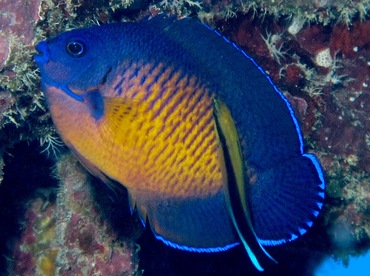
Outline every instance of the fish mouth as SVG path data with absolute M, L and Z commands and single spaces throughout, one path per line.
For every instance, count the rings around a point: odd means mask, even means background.
M 44 64 L 48 62 L 49 60 L 49 51 L 47 43 L 45 41 L 41 41 L 43 42 L 38 43 L 35 48 L 36 48 L 37 53 L 34 57 L 35 62 L 40 65 L 40 64 Z

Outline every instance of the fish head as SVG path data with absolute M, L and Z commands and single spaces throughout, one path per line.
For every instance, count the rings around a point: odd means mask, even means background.
M 96 32 L 96 27 L 91 28 L 79 29 L 64 33 L 52 39 L 38 43 L 36 47 L 38 53 L 34 58 L 40 70 L 43 87 L 53 86 L 63 90 L 69 95 L 78 99 L 78 94 L 97 86 L 104 82 L 107 75 L 111 71 L 113 58 L 115 54 L 115 48 L 114 44 L 105 43 L 109 40 L 109 32 Z

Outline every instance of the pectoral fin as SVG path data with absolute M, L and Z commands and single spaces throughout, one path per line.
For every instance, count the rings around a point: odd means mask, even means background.
M 263 265 L 272 261 L 277 262 L 269 255 L 258 241 L 257 237 L 254 231 L 249 212 L 248 203 L 248 190 L 246 186 L 247 176 L 246 178 L 243 159 L 238 136 L 235 124 L 229 110 L 225 104 L 216 98 L 214 100 L 214 115 L 216 127 L 222 150 L 222 159 L 224 163 L 225 187 L 226 201 L 229 214 L 240 239 L 244 246 L 253 264 L 259 271 L 263 271 Z
M 144 112 L 145 104 L 138 101 L 137 100 L 127 99 L 116 97 L 112 97 L 110 98 L 104 98 L 104 110 L 106 121 L 109 127 L 112 131 L 116 133 L 121 131 L 121 128 L 127 128 L 137 120 Z

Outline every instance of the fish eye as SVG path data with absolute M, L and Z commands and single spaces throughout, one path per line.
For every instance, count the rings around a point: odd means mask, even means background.
M 87 51 L 87 47 L 85 43 L 80 40 L 73 40 L 66 43 L 66 50 L 68 54 L 72 57 L 77 58 L 81 57 L 85 55 Z

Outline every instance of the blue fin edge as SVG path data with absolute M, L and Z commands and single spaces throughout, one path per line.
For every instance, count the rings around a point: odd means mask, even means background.
M 208 248 L 202 248 L 190 247 L 182 245 L 177 244 L 169 241 L 163 238 L 162 236 L 158 235 L 155 234 L 154 231 L 152 231 L 157 239 L 163 242 L 164 244 L 173 248 L 191 252 L 204 253 L 212 253 L 226 251 L 240 244 L 241 243 L 235 243 L 227 245 L 222 247 Z
M 312 154 L 306 153 L 305 153 L 301 155 L 310 159 L 314 165 L 317 171 L 319 178 L 321 182 L 322 183 L 318 186 L 324 191 L 325 191 L 326 185 L 324 177 L 324 174 L 321 166 L 316 156 Z M 325 197 L 325 195 L 323 195 L 323 200 Z

